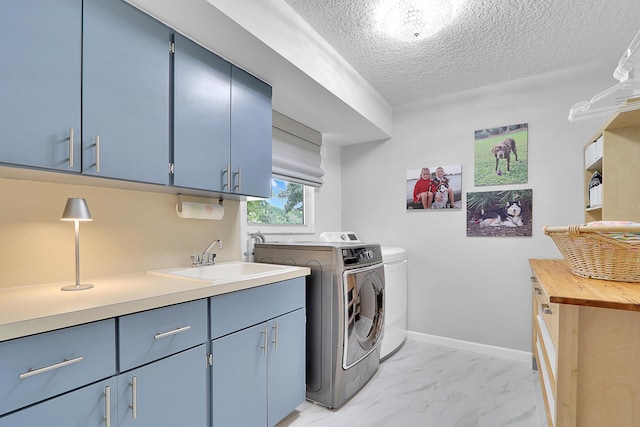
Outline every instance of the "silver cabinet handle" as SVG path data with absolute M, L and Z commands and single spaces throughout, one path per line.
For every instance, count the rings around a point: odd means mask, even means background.
M 262 348 L 265 355 L 267 354 L 268 338 L 268 328 L 266 325 L 263 331 L 261 331 L 261 335 L 263 335 L 263 345 L 260 346 L 261 350 Z
M 98 134 L 95 138 L 95 147 L 96 153 L 95 151 L 96 160 L 95 164 L 96 170 L 96 172 L 100 172 L 100 138 Z
M 543 312 L 545 314 L 551 315 L 553 314 L 552 310 L 548 304 L 542 304 Z
M 69 167 L 73 169 L 74 163 L 74 129 L 70 127 L 69 132 Z
M 276 322 L 272 329 L 274 333 L 274 338 L 272 341 L 276 350 L 278 348 L 279 334 L 279 326 L 277 322 Z
M 154 337 L 155 340 L 161 339 L 167 337 L 184 332 L 185 332 L 191 329 L 191 326 L 184 326 L 186 327 L 181 327 L 174 330 L 169 331 L 162 333 L 157 333 Z
M 71 359 L 65 359 L 61 362 L 55 364 L 40 368 L 36 369 L 31 368 L 26 372 L 19 375 L 19 379 L 23 379 L 49 371 L 57 369 L 73 364 L 77 363 L 83 360 L 83 356 L 81 356 Z
M 536 295 L 542 295 L 543 293 L 541 288 L 537 287 L 535 287 L 534 290 Z
M 238 167 L 237 172 L 234 173 L 234 177 L 237 176 L 237 184 L 234 188 L 234 191 L 241 191 L 241 169 L 242 168 Z
M 110 408 L 111 410 L 111 405 L 110 386 L 106 386 L 104 391 L 105 401 L 105 415 L 103 419 L 104 419 L 105 423 L 105 427 L 110 427 L 111 425 L 111 415 Z
M 230 166 L 228 163 L 227 166 L 225 170 L 223 170 L 222 174 L 223 180 L 226 173 L 226 183 L 223 184 L 222 188 L 224 191 L 225 187 L 230 191 Z
M 132 419 L 136 419 L 137 417 L 137 378 L 138 377 L 134 376 L 129 384 L 131 386 L 132 390 L 132 396 L 131 405 L 129 405 L 129 407 L 132 411 Z

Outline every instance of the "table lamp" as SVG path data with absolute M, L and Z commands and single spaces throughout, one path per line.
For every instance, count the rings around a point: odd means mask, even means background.
M 64 221 L 74 221 L 75 225 L 75 285 L 71 285 L 63 286 L 61 289 L 65 291 L 70 291 L 83 290 L 93 288 L 93 284 L 80 284 L 79 253 L 79 221 L 92 221 L 92 218 L 88 209 L 85 199 L 79 198 L 69 198 L 67 202 L 61 218 Z

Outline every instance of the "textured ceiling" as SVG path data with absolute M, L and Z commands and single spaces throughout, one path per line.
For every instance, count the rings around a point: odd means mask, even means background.
M 431 38 L 422 41 L 402 42 L 382 36 L 372 29 L 375 7 L 382 0 L 284 0 L 328 42 L 394 107 L 419 100 L 580 65 L 596 61 L 605 61 L 614 70 L 620 57 L 640 28 L 640 0 L 461 0 L 459 14 L 451 25 Z

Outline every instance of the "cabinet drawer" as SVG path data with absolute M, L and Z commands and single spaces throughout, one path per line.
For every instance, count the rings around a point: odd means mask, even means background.
M 536 277 L 532 277 L 533 292 L 535 297 L 537 312 L 540 317 L 543 318 L 547 328 L 555 347 L 558 348 L 559 313 L 559 304 L 555 303 L 551 303 L 548 295 L 541 284 L 537 281 Z
M 543 394 L 543 398 L 548 419 L 549 427 L 553 427 L 555 425 L 556 411 L 556 387 L 555 378 L 551 376 L 550 371 L 549 360 L 542 347 L 540 344 L 540 335 L 534 350 L 536 354 L 536 359 L 538 360 L 539 376 Z
M 211 298 L 211 329 L 212 339 L 240 330 L 305 306 L 305 278 L 297 278 L 285 281 L 217 296 Z
M 120 317 L 118 326 L 119 336 L 120 371 L 126 371 L 133 368 L 206 342 L 207 338 L 207 301 L 204 299 L 151 310 Z
M 103 321 L 87 324 L 17 339 L 0 343 L 0 414 L 6 413 L 33 403 L 105 378 L 115 374 L 115 321 L 111 319 Z

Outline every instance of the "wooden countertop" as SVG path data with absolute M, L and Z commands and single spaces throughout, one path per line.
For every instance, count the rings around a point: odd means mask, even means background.
M 556 303 L 632 311 L 640 311 L 640 283 L 609 281 L 583 278 L 573 274 L 564 260 L 542 259 L 530 259 L 529 262 L 535 275 L 546 291 L 552 303 Z
M 89 290 L 64 292 L 59 289 L 70 282 L 12 288 L 0 290 L 0 341 L 6 340 L 133 313 L 160 307 L 199 299 L 305 276 L 310 274 L 310 268 L 288 266 L 273 274 L 243 276 L 208 282 L 189 280 L 144 273 L 82 280 L 82 283 L 91 283 L 95 287 Z

